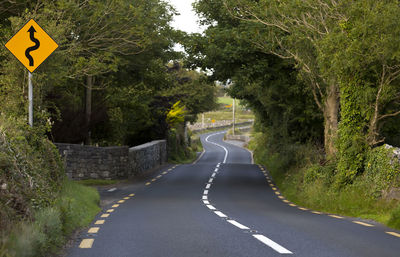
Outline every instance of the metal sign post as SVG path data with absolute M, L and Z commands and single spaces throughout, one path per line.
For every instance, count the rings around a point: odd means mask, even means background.
M 5 47 L 28 69 L 28 85 L 29 115 L 29 125 L 33 127 L 33 97 L 32 74 L 41 63 L 46 60 L 49 55 L 58 48 L 58 44 L 31 18 L 5 45 Z
M 232 116 L 232 126 L 233 124 L 232 128 L 233 126 L 232 130 L 233 130 L 232 132 L 234 136 L 235 134 L 235 98 L 233 98 L 233 102 L 232 106 L 233 106 L 232 112 L 233 110 L 232 114 L 233 118 Z
M 33 76 L 31 72 L 28 72 L 28 91 L 29 109 L 29 124 L 32 128 L 33 126 L 33 91 L 32 80 L 32 76 Z

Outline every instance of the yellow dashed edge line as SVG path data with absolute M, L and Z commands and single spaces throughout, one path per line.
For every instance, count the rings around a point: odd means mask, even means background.
M 94 239 L 83 239 L 78 247 L 84 249 L 92 248 L 94 241 Z M 100 227 L 91 227 L 87 232 L 91 234 L 98 233 Z M 105 213 L 101 215 L 101 218 L 106 218 L 110 216 L 110 213 L 114 212 L 114 209 L 108 209 Z M 127 200 L 128 200 L 136 194 L 131 193 L 133 194 L 129 194 L 129 197 L 125 197 L 121 200 L 118 201 L 118 203 L 124 203 L 126 199 Z M 100 220 L 96 220 L 94 224 L 97 225 L 101 225 L 105 223 L 104 219 Z M 160 173 L 160 175 L 156 176 L 158 177 L 152 179 L 152 181 L 155 181 L 163 176 Z M 112 205 L 112 208 L 116 208 L 119 207 L 119 204 L 116 204 Z M 167 170 L 170 171 L 177 167 L 179 165 L 176 165 L 169 169 Z M 165 171 L 161 173 L 165 175 L 169 172 Z M 146 186 L 151 184 L 152 183 L 148 182 L 147 181 Z
M 374 225 L 366 223 L 359 221 L 351 221 L 354 223 L 365 226 L 369 227 L 373 227 Z
M 80 248 L 92 248 L 93 243 L 94 241 L 94 239 L 83 239 L 80 244 L 79 247 Z
M 97 233 L 98 232 L 100 228 L 98 227 L 91 227 L 88 231 L 88 233 Z
M 386 233 L 393 236 L 398 237 L 400 238 L 400 234 L 395 232 L 384 232 Z
M 343 219 L 343 217 L 336 215 L 328 215 L 328 216 L 339 219 Z
M 263 167 L 260 165 L 258 165 L 260 169 L 265 175 L 266 177 L 270 187 L 275 191 L 274 193 L 284 202 L 291 206 L 295 207 L 296 205 L 287 200 L 282 196 L 280 194 L 277 190 L 278 190 L 273 183 L 272 183 Z M 352 221 L 353 223 L 361 225 L 368 227 L 374 227 L 374 225 L 359 221 Z M 321 212 L 308 210 L 307 208 L 299 207 L 298 208 L 298 209 L 306 211 L 310 211 L 311 213 L 320 215 L 324 213 Z M 395 232 L 388 231 L 384 233 L 400 238 L 400 234 Z M 337 215 L 330 214 L 326 216 L 338 219 L 343 219 L 345 218 Z

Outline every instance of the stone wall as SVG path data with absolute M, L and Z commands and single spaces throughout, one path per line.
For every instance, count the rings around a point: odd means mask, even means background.
M 217 122 L 209 126 L 208 125 L 204 128 L 200 128 L 202 127 L 197 123 L 194 125 L 188 125 L 188 128 L 193 132 L 197 132 L 195 133 L 206 131 L 208 130 L 219 129 L 231 128 L 232 126 L 232 122 L 230 121 L 231 122 L 221 123 L 217 123 Z M 235 126 L 239 126 L 252 125 L 254 121 L 252 120 L 247 120 L 249 121 L 235 123 Z
M 167 161 L 167 147 L 166 140 L 159 140 L 157 141 L 153 141 L 145 144 L 130 148 L 129 151 L 129 166 L 128 173 L 129 171 L 128 177 L 136 176 L 140 176 L 146 171 L 153 169 L 153 168 L 161 165 Z
M 65 144 L 55 143 L 64 161 L 66 173 L 69 178 L 74 180 L 91 179 L 123 179 L 135 176 L 139 176 L 148 170 L 155 168 L 167 161 L 167 149 L 165 140 L 160 140 L 130 148 L 126 146 L 118 147 L 98 147 L 73 144 Z
M 250 141 L 250 137 L 246 135 L 226 135 L 225 138 L 227 140 L 232 140 L 241 141 L 247 143 Z

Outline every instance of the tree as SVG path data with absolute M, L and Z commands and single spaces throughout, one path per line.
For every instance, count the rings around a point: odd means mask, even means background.
M 316 105 L 322 113 L 324 118 L 324 140 L 325 150 L 328 157 L 333 157 L 336 152 L 335 141 L 337 137 L 339 110 L 339 86 L 335 76 L 322 76 L 317 58 L 320 51 L 318 42 L 331 33 L 333 24 L 339 19 L 340 15 L 337 11 L 337 2 L 329 0 L 277 1 L 265 1 L 230 0 L 228 1 L 223 1 L 225 7 L 230 13 L 235 18 L 261 24 L 265 30 L 257 33 L 251 39 L 255 45 L 257 45 L 261 51 L 275 55 L 283 59 L 293 59 L 297 67 L 301 73 L 301 77 L 304 81 L 309 86 Z
M 291 60 L 284 60 L 260 49 L 253 39 L 255 35 L 260 34 L 266 31 L 262 25 L 233 17 L 224 6 L 222 1 L 198 1 L 196 7 L 197 12 L 204 18 L 202 22 L 209 25 L 204 35 L 191 35 L 184 44 L 186 50 L 189 54 L 188 61 L 194 66 L 198 66 L 212 71 L 211 80 L 227 81 L 231 80 L 232 84 L 229 90 L 230 95 L 239 99 L 243 99 L 256 113 L 258 122 L 264 127 L 263 131 L 267 130 L 274 142 L 295 142 L 318 141 L 322 138 L 321 133 L 321 117 L 313 104 L 312 96 L 305 84 L 297 80 L 298 73 Z

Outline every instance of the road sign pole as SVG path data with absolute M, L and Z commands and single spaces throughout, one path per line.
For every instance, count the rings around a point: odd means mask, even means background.
M 232 105 L 233 107 L 232 111 L 233 111 L 232 117 L 233 115 L 232 120 L 232 121 L 233 127 L 232 125 L 233 129 L 232 127 L 233 132 L 232 130 L 233 135 L 235 135 L 235 98 L 233 98 L 233 103 Z
M 33 126 L 33 93 L 32 78 L 32 74 L 30 71 L 28 74 L 28 89 L 29 107 L 29 124 L 32 128 Z

